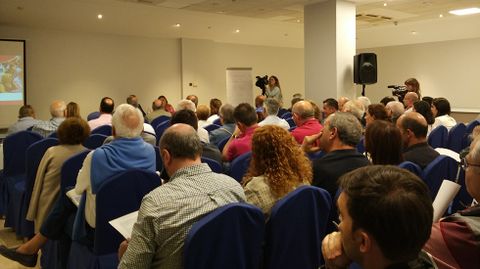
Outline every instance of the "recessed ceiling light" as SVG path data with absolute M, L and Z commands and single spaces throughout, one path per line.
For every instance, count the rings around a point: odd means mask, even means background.
M 473 14 L 480 13 L 480 8 L 476 8 L 476 7 L 474 8 L 470 8 L 454 10 L 449 11 L 450 14 L 452 14 L 460 16 L 465 15 L 469 15 Z
M 225 11 L 217 11 L 217 14 L 225 14 Z
M 412 36 L 413 35 L 416 35 L 418 33 L 415 31 L 411 31 Z
M 439 14 L 439 18 L 443 18 L 443 14 Z
M 385 1 L 383 5 L 384 6 L 385 6 L 386 8 L 387 4 Z
M 302 21 L 299 19 L 297 19 L 296 22 L 299 23 Z
M 103 15 L 102 14 L 98 14 L 97 17 L 98 19 L 102 19 L 103 17 Z
M 240 31 L 240 29 L 237 29 L 236 28 L 235 33 L 239 33 Z
M 177 23 L 172 26 L 179 28 L 177 27 L 181 27 L 181 24 L 179 23 Z

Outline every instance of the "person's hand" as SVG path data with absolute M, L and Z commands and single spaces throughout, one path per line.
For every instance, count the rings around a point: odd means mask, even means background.
M 320 150 L 321 149 L 317 146 L 314 146 L 316 141 L 319 139 L 322 134 L 322 132 L 319 133 L 314 135 L 309 136 L 305 136 L 303 141 L 302 143 L 302 147 L 303 151 L 307 153 L 316 152 Z
M 128 240 L 124 240 L 124 242 L 123 240 L 119 246 L 118 253 L 118 259 L 121 260 L 121 259 L 128 247 Z
M 232 135 L 232 136 L 236 138 L 237 137 L 241 134 L 241 131 L 238 126 L 236 126 L 234 131 Z
M 325 262 L 326 268 L 335 269 L 346 268 L 352 262 L 346 255 L 343 250 L 342 241 L 342 237 L 341 232 L 334 232 L 329 234 L 323 239 L 322 244 L 322 252 Z

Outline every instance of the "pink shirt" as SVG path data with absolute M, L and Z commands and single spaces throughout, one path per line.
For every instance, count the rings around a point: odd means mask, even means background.
M 91 130 L 93 130 L 98 127 L 104 125 L 111 125 L 112 114 L 107 114 L 103 113 L 96 119 L 95 119 L 88 121 L 88 124 Z
M 306 121 L 300 126 L 299 126 L 291 132 L 292 135 L 299 144 L 302 144 L 305 136 L 309 136 L 311 135 L 318 134 L 323 128 L 323 126 L 319 123 L 317 119 L 313 118 Z
M 235 139 L 232 140 L 229 145 L 227 152 L 227 158 L 230 162 L 237 157 L 241 155 L 250 151 L 251 151 L 251 142 L 254 130 L 259 126 L 255 124 L 255 125 L 247 128 L 245 132 Z

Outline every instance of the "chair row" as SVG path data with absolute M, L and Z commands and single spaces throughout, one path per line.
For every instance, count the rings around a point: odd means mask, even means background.
M 434 148 L 447 148 L 452 150 L 458 153 L 459 152 L 470 145 L 470 135 L 475 127 L 480 124 L 480 120 L 474 120 L 466 125 L 463 123 L 459 123 L 453 126 L 449 132 L 445 126 L 439 126 L 432 130 L 428 137 L 428 144 Z

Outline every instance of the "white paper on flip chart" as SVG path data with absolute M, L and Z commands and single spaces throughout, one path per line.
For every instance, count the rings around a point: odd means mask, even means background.
M 460 185 L 452 181 L 444 179 L 440 187 L 436 197 L 433 203 L 434 215 L 433 219 L 433 223 L 437 222 L 441 218 L 448 207 L 460 189 Z
M 109 224 L 113 226 L 125 239 L 130 239 L 133 228 L 138 216 L 138 211 L 136 211 L 120 217 L 113 220 L 109 221 Z

